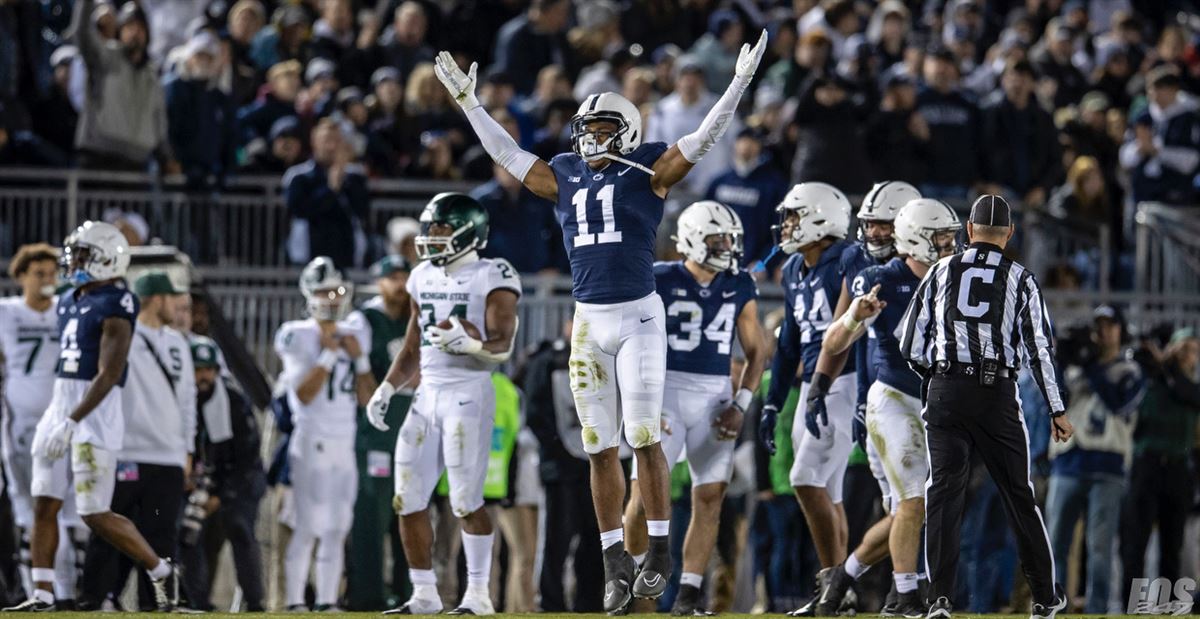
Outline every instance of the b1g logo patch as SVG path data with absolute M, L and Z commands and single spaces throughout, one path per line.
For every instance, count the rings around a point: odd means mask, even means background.
M 1127 610 L 1127 614 L 1168 615 L 1180 616 L 1190 614 L 1194 605 L 1193 596 L 1196 591 L 1196 581 L 1185 576 L 1176 580 L 1173 585 L 1169 579 L 1165 578 L 1150 579 L 1146 578 L 1132 578 Z

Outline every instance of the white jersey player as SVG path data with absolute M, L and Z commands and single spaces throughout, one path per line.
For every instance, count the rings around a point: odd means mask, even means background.
M 351 527 L 357 488 L 355 449 L 357 408 L 368 400 L 375 387 L 368 358 L 370 342 L 346 319 L 353 301 L 353 285 L 344 279 L 330 258 L 321 256 L 309 263 L 301 273 L 300 288 L 306 299 L 309 318 L 282 324 L 275 337 L 275 349 L 284 364 L 280 378 L 295 425 L 288 452 L 296 521 L 286 553 L 286 604 L 289 611 L 306 610 L 304 595 L 315 546 L 316 611 L 335 610 L 344 563 L 344 544 Z
M 412 598 L 388 614 L 435 614 L 443 609 L 432 568 L 433 531 L 427 510 L 429 499 L 443 471 L 448 475 L 451 510 L 462 522 L 462 540 L 469 582 L 460 604 L 450 614 L 495 614 L 488 592 L 494 529 L 484 506 L 483 490 L 494 425 L 495 396 L 490 373 L 511 354 L 517 323 L 516 308 L 521 289 L 517 271 L 504 259 L 481 259 L 476 252 L 487 244 L 488 214 L 478 202 L 464 194 L 446 193 L 434 197 L 420 217 L 422 231 L 415 241 L 423 262 L 412 271 L 407 285 L 414 307 L 401 351 L 367 407 L 368 421 L 381 430 L 387 429 L 384 419 L 394 392 L 419 377 L 420 385 L 398 434 L 394 457 L 395 485 L 394 507 L 400 516 L 400 529 L 413 587 Z M 477 338 L 468 329 L 477 328 Z

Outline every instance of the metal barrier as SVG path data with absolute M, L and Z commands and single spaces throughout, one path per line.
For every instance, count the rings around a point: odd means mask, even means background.
M 1136 283 L 1138 291 L 1155 293 L 1164 292 L 1194 294 L 1200 294 L 1200 208 L 1174 206 L 1152 203 L 1139 204 L 1135 217 L 1137 238 L 1136 265 Z

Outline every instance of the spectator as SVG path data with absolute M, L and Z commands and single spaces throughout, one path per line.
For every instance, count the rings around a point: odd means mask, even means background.
M 415 246 L 415 237 L 420 234 L 420 225 L 415 219 L 408 217 L 394 217 L 387 223 L 388 254 L 401 256 L 409 264 L 418 264 L 419 258 Z
M 205 2 L 180 2 L 176 0 L 138 0 L 137 4 L 146 16 L 148 30 L 154 33 L 147 46 L 150 59 L 159 66 L 165 67 L 169 63 L 168 58 L 172 51 L 187 44 L 195 30 L 195 24 L 202 23 L 205 11 Z
M 994 94 L 985 101 L 981 111 L 981 128 L 980 143 L 984 145 L 981 154 L 980 175 L 988 193 L 1009 195 L 1029 206 L 1037 207 L 1044 204 L 1049 190 L 1055 186 L 1061 172 L 1056 129 L 1050 115 L 1040 107 L 1033 95 L 1035 79 L 1032 65 L 1025 60 L 1008 64 L 1002 76 L 1002 92 Z
M 1074 64 L 1073 59 L 1074 52 L 1073 31 L 1067 26 L 1060 23 L 1052 23 L 1047 29 L 1044 47 L 1032 59 L 1041 78 L 1053 80 L 1056 86 L 1053 102 L 1056 109 L 1069 106 L 1079 101 L 1089 87 L 1086 77 Z
M 1074 538 L 1077 521 L 1082 517 L 1087 560 L 1086 614 L 1107 614 L 1121 500 L 1125 491 L 1124 478 L 1131 453 L 1134 418 L 1145 391 L 1145 382 L 1138 364 L 1123 353 L 1124 321 L 1118 309 L 1104 304 L 1094 311 L 1091 329 L 1073 331 L 1065 341 L 1060 338 L 1059 349 L 1070 404 L 1066 412 L 1068 419 L 1083 430 L 1064 443 L 1050 442 L 1051 473 L 1046 504 L 1049 531 L 1055 564 L 1069 571 L 1068 555 Z
M 1195 100 L 1181 97 L 1181 79 L 1177 69 L 1169 64 L 1151 70 L 1147 77 L 1147 91 L 1148 107 L 1134 119 L 1133 135 L 1120 149 L 1120 160 L 1123 168 L 1129 171 L 1133 202 L 1156 201 L 1179 205 L 1190 204 L 1195 200 L 1196 192 L 1193 180 L 1200 162 L 1200 118 Z
M 266 24 L 266 15 L 262 5 L 258 0 L 238 0 L 229 11 L 226 23 L 226 28 L 233 42 L 236 57 L 249 62 L 250 58 L 249 52 L 253 41 Z
M 1115 202 L 1109 196 L 1101 168 L 1096 159 L 1087 155 L 1076 158 L 1067 173 L 1067 181 L 1054 192 L 1047 204 L 1047 211 L 1054 217 L 1088 229 L 1102 224 L 1119 225 L 1120 214 L 1119 209 L 1114 209 Z
M 863 194 L 871 188 L 871 177 L 862 127 L 865 113 L 848 91 L 848 86 L 839 75 L 814 79 L 800 96 L 793 121 L 799 132 L 797 150 L 792 165 L 792 183 L 816 181 L 829 183 L 848 194 Z
M 445 88 L 438 82 L 432 64 L 420 64 L 410 74 L 404 91 L 405 99 L 405 108 L 413 120 L 410 126 L 417 136 L 430 129 L 461 128 L 463 121 Z
M 273 65 L 266 73 L 267 84 L 263 92 L 254 103 L 239 110 L 237 120 L 239 145 L 244 147 L 257 139 L 266 139 L 276 121 L 285 117 L 294 117 L 297 113 L 295 103 L 301 87 L 301 64 L 294 59 Z
M 570 268 L 566 260 L 561 229 L 555 220 L 553 205 L 547 201 L 534 195 L 500 165 L 494 165 L 494 179 L 475 189 L 471 194 L 488 212 L 490 222 L 488 243 L 481 256 L 507 259 L 521 274 L 554 273 L 570 273 Z
M 134 282 L 133 289 L 140 301 L 140 308 L 129 353 L 125 395 L 121 400 L 124 413 L 124 436 L 115 473 L 117 481 L 112 501 L 112 511 L 130 519 L 157 554 L 175 558 L 179 536 L 178 519 L 184 497 L 185 471 L 189 470 L 196 437 L 196 384 L 189 343 L 182 334 L 170 327 L 175 318 L 175 296 L 180 294 L 164 271 L 145 273 Z M 108 597 L 116 599 L 124 588 L 128 573 L 134 566 L 131 560 L 98 536 L 92 536 L 87 551 L 81 589 L 81 604 L 95 610 Z M 152 586 L 144 570 L 137 570 L 139 583 L 138 607 L 144 611 L 157 608 Z
M 766 257 L 771 251 L 775 243 L 770 229 L 777 219 L 775 208 L 781 201 L 788 188 L 787 182 L 763 149 L 763 134 L 756 130 L 747 128 L 738 133 L 734 145 L 734 154 L 731 169 L 716 177 L 709 186 L 705 194 L 705 199 L 717 201 L 733 209 L 740 218 L 744 228 L 742 265 L 747 268 Z
M 255 534 L 259 504 L 265 493 L 266 481 L 260 454 L 260 432 L 252 405 L 231 380 L 222 377 L 221 354 L 214 341 L 205 336 L 194 336 L 191 342 L 197 397 L 198 442 L 204 454 L 204 471 L 210 481 L 209 494 L 216 499 L 216 508 L 203 529 L 203 548 L 196 552 L 184 550 L 183 554 L 197 559 L 187 563 L 185 575 L 189 597 L 196 608 L 211 608 L 208 593 L 215 575 L 208 567 L 216 565 L 225 541 L 229 542 L 245 612 L 264 612 L 264 576 L 260 546 Z
M 866 131 L 867 152 L 876 177 L 886 174 L 914 185 L 920 184 L 925 179 L 927 150 L 930 133 L 929 125 L 915 107 L 917 92 L 915 83 L 911 76 L 903 72 L 893 72 L 885 80 L 882 100 L 877 111 L 869 118 Z
M 539 71 L 534 92 L 520 103 L 522 113 L 528 116 L 536 118 L 544 118 L 548 107 L 552 102 L 562 99 L 570 99 L 572 95 L 572 82 L 566 75 L 562 67 L 555 65 L 548 65 Z
M 927 173 L 925 180 L 919 187 L 923 197 L 939 199 L 966 199 L 970 185 L 977 179 L 976 146 L 979 121 L 977 106 L 958 88 L 959 74 L 952 54 L 943 47 L 930 52 L 923 61 L 924 87 L 918 92 L 916 108 L 929 126 Z
M 220 50 L 213 86 L 225 94 L 228 100 L 229 116 L 236 129 L 236 114 L 238 109 L 253 102 L 258 93 L 262 78 L 244 53 L 239 53 L 236 42 L 227 31 L 220 31 L 218 35 L 220 42 Z
M 419 64 L 433 62 L 434 51 L 426 42 L 428 21 L 425 10 L 420 2 L 410 0 L 402 3 L 395 9 L 391 28 L 380 38 L 379 53 L 383 65 L 400 71 L 397 79 L 403 79 Z
M 282 4 L 273 13 L 271 25 L 260 30 L 251 44 L 250 55 L 257 69 L 264 72 L 281 62 L 295 60 L 301 63 L 307 62 L 309 55 L 309 34 L 310 18 L 300 6 L 295 4 Z
M 1134 441 L 1129 490 L 1125 501 L 1121 533 L 1123 584 L 1152 573 L 1175 582 L 1182 574 L 1180 561 L 1185 528 L 1194 488 L 1194 481 L 1189 469 L 1189 454 L 1195 441 L 1197 420 L 1200 415 L 1200 385 L 1196 381 L 1197 370 L 1200 365 L 1200 342 L 1191 328 L 1175 330 L 1164 352 L 1151 340 L 1143 343 L 1144 350 L 1140 356 L 1148 379 L 1147 393 L 1140 408 Z M 1159 563 L 1156 570 L 1147 571 L 1144 559 L 1150 536 L 1158 525 Z
M 386 66 L 375 71 L 371 78 L 373 93 L 367 100 L 369 119 L 367 146 L 367 163 L 372 173 L 384 176 L 398 175 L 410 164 L 417 147 L 417 137 L 412 134 L 411 120 L 403 106 L 404 93 L 399 71 L 392 67 Z
M 898 0 L 884 0 L 873 12 L 866 31 L 866 39 L 870 45 L 880 71 L 884 71 L 903 60 L 905 45 L 911 26 L 911 16 L 907 7 Z
M 362 224 L 368 215 L 369 201 L 366 179 L 354 164 L 347 144 L 336 123 L 325 118 L 314 128 L 311 139 L 312 157 L 309 161 L 290 168 L 283 177 L 284 196 L 291 222 L 287 244 L 289 258 L 295 264 L 304 264 L 313 256 L 328 255 L 340 269 L 361 266 L 365 250 Z
M 496 39 L 492 69 L 503 71 L 514 78 L 517 92 L 524 95 L 532 91 L 536 75 L 542 67 L 552 64 L 566 66 L 570 65 L 564 33 L 571 15 L 572 6 L 570 0 L 533 0 L 526 13 L 511 20 L 500 29 Z
M 584 70 L 576 81 L 573 91 L 575 99 L 581 101 L 586 100 L 588 96 L 603 92 L 620 92 L 626 75 L 636 67 L 639 57 L 626 48 L 618 48 L 605 57 L 605 59 L 594 64 Z
M 739 49 L 744 41 L 744 27 L 736 12 L 729 9 L 716 10 L 709 16 L 708 31 L 693 43 L 688 54 L 704 68 L 706 87 L 711 92 L 721 92 L 733 77 Z
M 704 85 L 704 69 L 696 60 L 685 56 L 680 58 L 677 64 L 678 73 L 675 82 L 675 92 L 658 101 L 648 120 L 644 142 L 660 141 L 670 144 L 694 130 L 717 101 L 718 96 L 708 91 Z M 729 139 L 717 142 L 705 156 L 676 188 L 699 196 L 715 177 L 729 168 L 732 160 L 732 143 Z M 734 117 L 727 131 L 736 135 L 740 128 L 740 122 Z
M 552 101 L 546 108 L 543 118 L 542 127 L 534 136 L 534 146 L 530 151 L 547 161 L 560 154 L 572 150 L 569 125 L 578 108 L 577 102 L 569 97 Z
M 0 103 L 0 165 L 51 166 L 66 166 L 70 163 L 66 155 L 34 133 L 19 128 L 19 122 L 5 104 Z
M 304 118 L 323 118 L 334 112 L 336 105 L 336 95 L 340 88 L 341 84 L 337 74 L 337 65 L 327 58 L 315 57 L 306 65 L 304 73 L 305 88 L 301 90 L 296 103 L 297 112 Z
M 370 49 L 373 45 L 374 26 L 368 24 L 369 35 L 361 40 L 356 34 L 354 10 L 352 0 L 323 0 L 321 4 L 321 17 L 314 23 L 311 51 L 313 57 L 326 59 L 334 63 L 337 78 L 340 86 L 365 86 L 370 76 L 370 67 L 369 52 L 359 46 Z
M 640 109 L 656 102 L 658 98 L 654 88 L 654 72 L 650 69 L 642 67 L 635 67 L 625 73 L 622 82 L 622 86 L 619 90 L 623 96 Z
M 593 0 L 579 5 L 577 25 L 568 32 L 567 39 L 573 52 L 573 60 L 581 66 L 590 65 L 612 57 L 616 52 L 624 47 L 620 29 L 619 8 L 612 0 Z M 602 91 L 588 91 L 589 94 Z
M 1112 107 L 1108 98 L 1103 92 L 1092 91 L 1083 96 L 1078 105 L 1078 118 L 1067 122 L 1061 131 L 1076 156 L 1089 156 L 1095 158 L 1113 195 L 1121 195 L 1116 175 L 1119 169 L 1118 144 L 1108 135 L 1107 114 Z
M 75 7 L 72 22 L 73 38 L 88 69 L 89 84 L 76 141 L 81 166 L 95 169 L 145 171 L 147 159 L 153 154 L 165 172 L 178 172 L 178 165 L 172 157 L 167 134 L 167 118 L 162 88 L 147 55 L 146 46 L 149 35 L 145 16 L 133 1 L 123 5 L 118 17 L 118 41 L 104 41 L 86 22 L 86 16 L 91 15 L 96 0 L 79 0 Z
M 71 102 L 69 92 L 72 75 L 72 68 L 79 55 L 78 49 L 71 45 L 65 45 L 55 50 L 50 57 L 50 64 L 53 71 L 53 81 L 46 96 L 40 100 L 30 109 L 33 132 L 59 151 L 64 158 L 74 152 L 75 136 L 78 120 L 78 111 Z
M 665 96 L 674 91 L 676 74 L 675 64 L 683 53 L 679 47 L 673 44 L 667 44 L 656 49 L 652 55 L 653 69 L 655 73 L 655 90 L 659 96 Z
M 824 0 L 821 4 L 800 17 L 798 28 L 802 36 L 806 35 L 815 30 L 820 30 L 828 37 L 832 44 L 832 50 L 835 58 L 840 58 L 844 53 L 844 45 L 847 38 L 859 30 L 859 19 L 855 11 L 854 3 L 849 0 Z
M 118 208 L 109 208 L 102 213 L 102 220 L 117 227 L 131 247 L 136 247 L 148 244 L 151 240 L 149 224 L 143 216 L 136 212 L 123 211 Z
M 797 97 L 808 81 L 831 73 L 833 68 L 832 41 L 824 31 L 818 29 L 806 34 L 799 39 L 793 56 L 779 60 L 766 71 L 761 88 L 781 99 L 786 98 Z
M 170 142 L 190 187 L 211 187 L 220 183 L 223 176 L 233 164 L 234 121 L 226 116 L 229 109 L 227 95 L 212 86 L 212 78 L 215 77 L 220 44 L 215 36 L 208 31 L 202 29 L 189 41 L 182 56 L 182 62 L 173 73 L 163 80 Z
M 977 97 L 986 97 L 1000 88 L 1000 80 L 1005 68 L 1011 63 L 1027 59 L 1027 50 L 1019 35 L 1012 29 L 1005 31 L 998 42 L 989 49 L 983 62 L 972 71 L 962 82 L 962 87 Z
M 285 116 L 274 123 L 269 134 L 269 140 L 265 143 L 259 140 L 254 148 L 247 149 L 248 158 L 239 171 L 244 174 L 280 175 L 303 160 L 303 131 L 296 116 Z
M 1133 71 L 1127 50 L 1123 47 L 1116 43 L 1108 43 L 1098 47 L 1096 66 L 1092 78 L 1095 90 L 1107 96 L 1113 107 L 1123 110 L 1128 110 L 1132 102 L 1132 98 L 1129 91 L 1129 84 Z

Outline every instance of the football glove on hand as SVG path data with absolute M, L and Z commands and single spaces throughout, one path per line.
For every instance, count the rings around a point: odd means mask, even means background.
M 852 426 L 852 433 L 853 439 L 861 449 L 866 450 L 867 428 L 865 422 L 866 403 L 861 403 L 857 405 Z
M 396 390 L 390 382 L 382 380 L 370 399 L 366 406 L 366 413 L 368 421 L 373 427 L 382 432 L 387 431 L 390 427 L 385 423 L 385 418 L 391 399 L 395 394 Z
M 815 438 L 821 438 L 820 427 L 828 425 L 828 417 L 824 394 L 818 394 L 809 397 L 806 407 L 805 418 L 805 425 L 808 432 Z
M 482 350 L 482 342 L 471 337 L 465 330 L 457 316 L 452 316 L 448 319 L 452 325 L 450 329 L 442 329 L 434 325 L 429 326 L 425 333 L 426 339 L 440 350 L 447 353 L 465 355 L 474 354 Z
M 754 74 L 764 54 L 767 44 L 768 36 L 765 28 L 753 48 L 748 44 L 743 44 L 740 50 L 735 69 L 735 75 L 748 81 Z
M 460 69 L 449 52 L 441 51 L 435 59 L 435 74 L 465 112 L 480 106 L 479 102 L 475 94 L 475 87 L 477 83 L 477 63 L 473 62 L 466 73 Z
M 760 441 L 769 454 L 774 455 L 776 452 L 775 431 L 778 411 L 776 407 L 771 405 L 765 405 L 762 410 L 758 431 Z
M 46 458 L 50 460 L 57 460 L 65 456 L 70 447 L 73 434 L 78 424 L 75 420 L 68 417 L 54 424 L 44 433 L 36 433 L 32 453 Z

